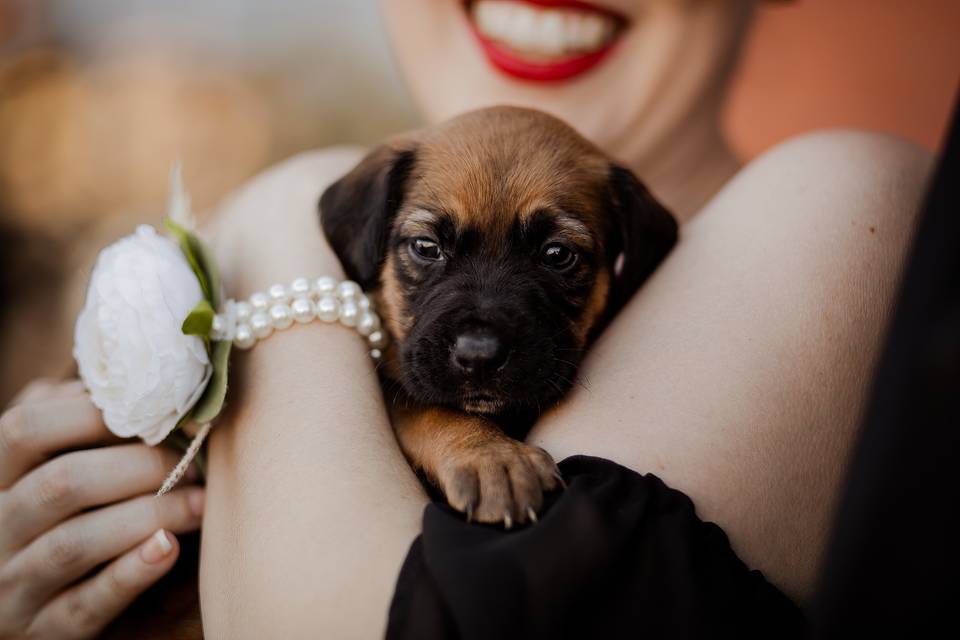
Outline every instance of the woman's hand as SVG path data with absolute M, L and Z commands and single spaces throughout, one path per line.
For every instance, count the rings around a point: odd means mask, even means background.
M 183 488 L 157 499 L 152 494 L 179 459 L 175 451 L 138 444 L 123 444 L 104 427 L 99 413 L 78 381 L 62 382 L 40 381 L 28 386 L 0 417 L 0 638 L 93 638 L 131 602 L 173 566 L 180 548 L 171 532 L 187 532 L 199 528 L 204 505 L 204 489 L 195 486 Z

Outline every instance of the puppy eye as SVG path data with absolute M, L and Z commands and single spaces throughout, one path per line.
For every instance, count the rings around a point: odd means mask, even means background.
M 577 260 L 577 254 L 564 245 L 557 243 L 546 244 L 541 253 L 541 262 L 546 266 L 557 271 L 565 271 L 573 267 Z
M 416 257 L 426 261 L 438 261 L 444 258 L 439 244 L 427 238 L 414 238 L 410 244 L 410 250 Z

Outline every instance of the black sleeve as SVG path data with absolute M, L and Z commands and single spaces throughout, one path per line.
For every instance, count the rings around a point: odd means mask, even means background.
M 422 535 L 415 540 L 402 568 L 388 618 L 388 639 L 469 638 L 724 638 L 795 638 L 803 635 L 806 623 L 798 608 L 756 571 L 750 571 L 731 549 L 726 535 L 718 526 L 698 520 L 691 500 L 652 475 L 641 475 L 607 460 L 578 456 L 559 463 L 569 488 L 550 496 L 550 504 L 538 524 L 515 530 L 466 523 L 461 515 L 438 503 L 429 504 L 424 514 Z

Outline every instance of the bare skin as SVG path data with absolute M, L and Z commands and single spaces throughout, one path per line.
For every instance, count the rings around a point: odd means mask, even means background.
M 585 385 L 536 427 L 529 440 L 559 458 L 576 453 L 606 456 L 644 473 L 651 472 L 693 497 L 701 516 L 723 526 L 741 557 L 802 603 L 808 599 L 841 479 L 931 161 L 926 153 L 886 137 L 832 132 L 796 140 L 753 163 L 682 230 L 681 244 L 596 345 L 583 370 Z M 382 633 L 399 566 L 416 533 L 425 498 L 394 440 L 370 362 L 356 337 L 335 327 L 311 325 L 272 338 L 238 360 L 231 416 L 212 436 L 201 580 L 205 630 L 212 637 L 306 636 L 367 637 Z M 340 150 L 300 156 L 262 176 L 224 208 L 213 234 L 228 265 L 226 278 L 237 296 L 302 273 L 340 273 L 334 257 L 316 229 L 314 203 L 325 185 L 350 168 L 360 153 Z

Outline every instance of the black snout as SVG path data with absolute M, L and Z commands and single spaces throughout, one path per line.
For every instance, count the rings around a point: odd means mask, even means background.
M 491 374 L 501 367 L 507 359 L 508 351 L 500 338 L 489 331 L 470 331 L 457 336 L 453 352 L 453 359 L 456 366 L 464 373 L 475 376 L 482 376 Z

